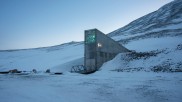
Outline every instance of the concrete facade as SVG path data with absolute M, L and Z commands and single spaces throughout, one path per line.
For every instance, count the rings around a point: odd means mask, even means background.
M 84 63 L 84 67 L 85 65 L 86 70 L 92 70 L 90 71 L 97 70 L 101 67 L 103 63 L 112 59 L 119 53 L 128 52 L 129 50 L 124 47 L 120 44 L 98 30 L 96 29 L 92 29 L 90 30 L 85 30 L 85 49 L 84 53 L 85 51 L 84 57 L 85 55 Z

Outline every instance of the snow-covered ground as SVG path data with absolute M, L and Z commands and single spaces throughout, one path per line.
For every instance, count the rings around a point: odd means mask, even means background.
M 26 75 L 22 76 L 12 75 L 0 75 L 0 96 L 1 102 L 181 102 L 182 96 L 182 73 L 165 73 L 143 72 L 136 72 L 130 73 L 126 72 L 106 71 L 99 71 L 95 73 L 88 75 L 76 74 L 70 73 L 66 73 L 63 75 L 48 75 L 44 74 L 38 75 Z

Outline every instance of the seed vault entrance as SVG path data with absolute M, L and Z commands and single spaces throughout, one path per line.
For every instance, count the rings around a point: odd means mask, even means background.
M 120 44 L 98 30 L 96 29 L 92 29 L 90 30 L 86 30 L 85 33 L 85 37 L 84 46 L 85 44 L 84 53 L 84 62 L 85 70 L 90 71 L 95 71 L 99 69 L 102 65 L 105 62 L 114 58 L 118 53 L 126 52 L 130 51 L 124 47 Z

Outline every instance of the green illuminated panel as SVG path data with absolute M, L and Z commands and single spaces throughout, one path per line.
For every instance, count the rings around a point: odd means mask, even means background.
M 95 37 L 96 39 L 95 34 L 89 34 L 88 36 L 87 34 L 86 40 L 85 40 L 87 44 L 92 43 L 96 42 L 95 41 Z

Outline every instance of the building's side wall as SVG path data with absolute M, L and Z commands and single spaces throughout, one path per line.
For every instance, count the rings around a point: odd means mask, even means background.
M 96 43 L 97 47 L 96 48 L 97 55 L 96 62 L 97 69 L 101 67 L 103 63 L 114 58 L 118 53 L 127 52 L 128 52 L 128 49 L 127 49 L 121 45 L 117 42 L 112 39 L 98 30 L 96 30 L 96 34 L 97 38 Z M 99 45 L 101 47 L 98 47 L 98 43 Z

